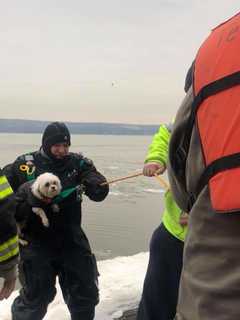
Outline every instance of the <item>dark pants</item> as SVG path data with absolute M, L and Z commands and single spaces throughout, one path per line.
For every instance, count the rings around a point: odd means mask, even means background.
M 82 255 L 78 249 L 70 248 L 58 254 L 50 250 L 46 251 L 41 248 L 32 248 L 29 246 L 21 249 L 21 256 L 20 271 L 21 281 L 23 286 L 18 297 L 14 301 L 12 307 L 12 320 L 42 320 L 47 311 L 48 304 L 54 299 L 56 292 L 55 284 L 57 275 L 58 276 L 64 299 L 70 312 L 72 320 L 94 320 L 95 306 L 98 303 L 97 270 L 95 258 L 91 253 Z
M 183 242 L 176 238 L 167 231 L 162 223 L 153 233 L 150 245 L 150 255 L 148 267 L 144 283 L 143 292 L 138 311 L 137 320 L 173 320 L 175 316 L 177 302 L 180 277 L 182 268 Z

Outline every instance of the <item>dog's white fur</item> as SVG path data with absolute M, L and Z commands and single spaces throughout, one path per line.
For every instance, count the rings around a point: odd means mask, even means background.
M 50 200 L 56 196 L 60 193 L 62 188 L 61 183 L 59 178 L 51 173 L 47 173 L 49 172 L 39 175 L 32 185 L 31 187 L 31 191 L 35 197 L 44 202 L 46 202 L 46 198 Z M 42 222 L 45 227 L 49 227 L 49 222 L 47 217 L 44 211 L 41 207 L 34 207 L 33 206 L 32 211 L 41 218 Z M 19 237 L 19 243 L 24 246 L 28 245 L 28 241 L 24 240 L 23 238 L 24 236 L 21 231 L 22 227 L 24 227 L 19 224 L 17 224 L 18 231 Z M 53 211 L 55 212 L 59 212 L 59 208 L 57 204 L 52 204 L 51 206 Z
M 34 182 L 31 187 L 31 190 L 34 196 L 40 200 L 44 202 L 48 199 L 52 199 L 60 193 L 62 188 L 61 183 L 59 178 L 53 174 L 48 172 L 44 173 L 37 177 L 37 178 Z M 34 207 L 33 206 L 32 211 L 40 217 L 44 226 L 47 227 L 49 226 L 49 222 L 47 217 L 43 209 L 39 207 Z M 53 212 L 57 212 L 60 210 L 59 209 L 58 205 L 54 204 L 53 203 L 52 208 Z

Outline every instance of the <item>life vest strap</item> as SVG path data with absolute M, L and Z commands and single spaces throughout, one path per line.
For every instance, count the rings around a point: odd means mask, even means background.
M 204 171 L 199 181 L 196 194 L 198 196 L 204 187 L 208 184 L 209 180 L 217 174 L 226 170 L 234 169 L 235 168 L 240 167 L 240 152 L 217 159 L 207 166 Z
M 192 106 L 191 114 L 189 120 L 188 126 L 187 126 L 183 144 L 185 150 L 188 151 L 191 135 L 195 120 L 198 109 L 199 106 L 208 98 L 220 92 L 231 88 L 237 85 L 240 85 L 240 71 L 234 73 L 219 79 L 207 85 L 202 88 L 194 99 Z

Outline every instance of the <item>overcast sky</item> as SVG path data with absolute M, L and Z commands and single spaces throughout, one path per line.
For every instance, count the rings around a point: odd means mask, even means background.
M 18 0 L 5 1 L 0 0 L 1 5 L 0 34 L 0 86 L 0 118 L 16 118 L 71 121 L 98 122 L 151 123 L 157 124 L 169 120 L 175 113 L 184 94 L 183 89 L 185 75 L 201 43 L 213 27 L 239 11 L 239 1 L 225 0 L 110 0 Z

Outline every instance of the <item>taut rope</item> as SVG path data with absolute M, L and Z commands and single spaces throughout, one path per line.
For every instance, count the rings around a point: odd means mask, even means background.
M 118 182 L 132 178 L 140 176 L 144 175 L 143 174 L 142 172 L 140 172 L 132 174 L 122 177 L 107 181 L 101 184 L 101 186 L 108 185 L 113 183 Z M 166 191 L 169 190 L 169 186 L 165 180 L 159 175 L 156 172 L 154 175 L 155 177 L 161 185 Z

